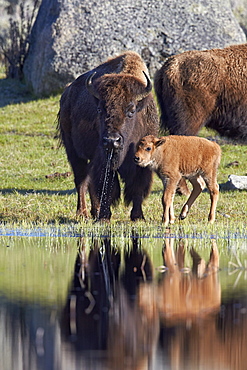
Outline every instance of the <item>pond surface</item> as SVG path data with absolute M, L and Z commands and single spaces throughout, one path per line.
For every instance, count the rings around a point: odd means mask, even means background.
M 129 238 L 85 238 L 0 236 L 0 344 L 1 370 L 35 370 L 92 369 L 122 370 L 205 369 L 243 370 L 247 368 L 247 249 L 246 240 L 207 239 L 143 238 L 136 236 Z

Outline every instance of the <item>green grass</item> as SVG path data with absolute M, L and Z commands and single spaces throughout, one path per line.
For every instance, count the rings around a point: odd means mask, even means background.
M 24 87 L 20 86 L 21 92 L 15 96 L 14 103 L 5 105 L 0 108 L 0 168 L 1 172 L 0 199 L 0 220 L 3 225 L 10 225 L 14 227 L 24 227 L 31 228 L 40 225 L 44 227 L 54 225 L 66 228 L 71 225 L 78 229 L 93 230 L 106 227 L 76 218 L 76 195 L 74 188 L 73 176 L 48 178 L 45 177 L 56 172 L 64 173 L 70 170 L 64 149 L 59 147 L 58 140 L 54 138 L 56 131 L 56 117 L 59 107 L 59 96 L 36 100 L 24 93 L 24 104 L 20 98 Z M 207 216 L 209 209 L 209 194 L 204 192 L 197 200 L 193 206 L 187 219 L 181 222 L 177 221 L 171 229 L 172 232 L 194 233 L 223 234 L 236 231 L 245 232 L 247 215 L 247 202 L 246 191 L 221 192 L 217 210 L 217 219 L 215 225 L 207 226 Z M 247 146 L 222 142 L 222 159 L 218 176 L 219 183 L 226 183 L 229 174 L 243 175 L 247 174 L 246 162 Z M 155 174 L 151 195 L 144 202 L 144 212 L 147 222 L 139 222 L 134 225 L 135 229 L 142 232 L 157 234 L 162 228 L 161 219 L 162 207 L 161 202 L 162 184 Z M 118 207 L 114 209 L 110 227 L 113 232 L 123 232 L 131 233 L 134 224 L 129 221 L 130 207 L 126 208 L 121 200 Z M 186 197 L 175 196 L 175 212 L 177 216 Z M 6 90 L 7 85 L 10 90 L 13 83 L 6 80 L 0 80 L 0 89 Z M 200 136 L 215 136 L 213 132 L 203 129 Z M 227 164 L 237 160 L 240 166 L 227 168 Z

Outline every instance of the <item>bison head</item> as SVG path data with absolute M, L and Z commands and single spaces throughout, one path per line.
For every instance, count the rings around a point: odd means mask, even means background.
M 97 112 L 100 124 L 100 144 L 105 154 L 111 158 L 111 166 L 112 170 L 117 170 L 123 161 L 130 145 L 133 142 L 132 133 L 135 126 L 136 128 L 142 119 L 140 111 L 146 106 L 147 97 L 150 93 L 152 88 L 151 82 L 145 72 L 143 72 L 147 82 L 145 87 L 142 81 L 129 74 L 106 74 L 97 78 L 95 71 L 89 77 L 86 82 L 87 89 L 95 98 Z

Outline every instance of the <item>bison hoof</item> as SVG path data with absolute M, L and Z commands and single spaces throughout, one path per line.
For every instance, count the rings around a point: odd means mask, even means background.
M 106 218 L 99 218 L 95 219 L 94 223 L 99 223 L 97 222 L 104 223 L 109 223 L 110 221 L 110 219 Z
M 104 210 L 100 209 L 100 211 L 96 218 L 97 221 L 110 221 L 111 217 L 111 211 L 107 210 Z
M 131 214 L 130 219 L 131 217 L 131 221 L 136 222 L 137 221 L 141 221 L 141 220 L 145 221 L 145 219 L 143 215 L 144 214 L 139 215 L 135 215 Z
M 182 213 L 179 217 L 179 220 L 184 220 L 186 217 L 186 215 L 182 215 Z

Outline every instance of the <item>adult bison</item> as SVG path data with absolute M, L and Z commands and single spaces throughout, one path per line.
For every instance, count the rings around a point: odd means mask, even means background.
M 75 185 L 78 192 L 77 215 L 88 216 L 85 195 L 88 188 L 91 201 L 91 213 L 93 218 L 110 220 L 111 214 L 110 206 L 118 201 L 120 197 L 120 188 L 118 172 L 124 183 L 124 198 L 127 205 L 132 202 L 131 220 L 143 219 L 142 203 L 144 198 L 148 195 L 151 185 L 152 175 L 150 170 L 141 168 L 135 164 L 133 159 L 136 145 L 141 138 L 148 134 L 157 134 L 158 128 L 158 116 L 154 100 L 151 92 L 152 86 L 146 65 L 138 54 L 132 51 L 128 51 L 105 62 L 94 69 L 80 76 L 69 86 L 65 90 L 60 101 L 60 110 L 58 114 L 58 124 L 61 140 L 66 150 L 68 159 L 73 169 Z
M 169 130 L 170 134 L 195 135 L 199 132 L 200 128 L 204 125 L 215 130 L 221 135 L 243 142 L 247 142 L 247 44 L 229 46 L 223 49 L 216 49 L 201 51 L 189 51 L 173 56 L 169 57 L 160 70 L 155 73 L 154 85 L 161 111 L 161 124 L 164 128 Z

